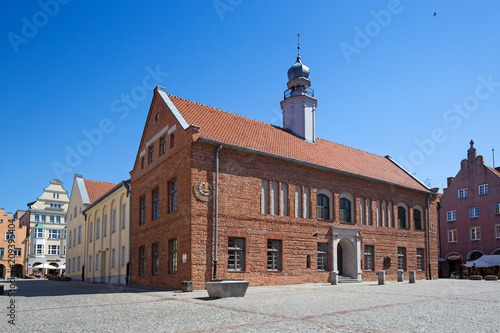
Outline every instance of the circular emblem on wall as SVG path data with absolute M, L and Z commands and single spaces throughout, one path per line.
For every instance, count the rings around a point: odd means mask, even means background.
M 198 187 L 198 189 L 199 193 L 205 196 L 207 196 L 211 194 L 212 192 L 212 187 L 210 184 L 203 182 L 201 182 Z

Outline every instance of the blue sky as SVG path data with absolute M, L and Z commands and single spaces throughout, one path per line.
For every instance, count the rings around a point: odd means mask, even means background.
M 36 199 L 53 178 L 60 178 L 69 192 L 76 172 L 88 179 L 112 182 L 128 179 L 134 162 L 152 96 L 153 86 L 162 85 L 171 94 L 268 123 L 282 125 L 280 106 L 287 79 L 286 72 L 296 59 L 297 33 L 301 34 L 301 59 L 311 70 L 311 80 L 318 102 L 316 116 L 318 137 L 380 155 L 389 155 L 433 188 L 445 186 L 447 177 L 455 175 L 472 139 L 488 165 L 492 165 L 492 147 L 500 148 L 497 119 L 500 102 L 500 26 L 498 22 L 500 2 L 455 0 L 427 1 L 326 1 L 251 1 L 247 0 L 193 1 L 112 1 L 90 2 L 62 0 L 8 2 L 0 15 L 0 105 L 2 115 L 0 205 L 10 212 L 26 208 L 26 203 Z M 500 153 L 495 164 L 500 165 Z

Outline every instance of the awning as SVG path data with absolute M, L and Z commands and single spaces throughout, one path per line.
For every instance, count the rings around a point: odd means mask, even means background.
M 473 261 L 469 261 L 464 265 L 467 267 L 472 267 L 475 263 L 475 266 L 480 268 L 491 267 L 499 266 L 500 264 L 500 255 L 483 255 L 483 256 Z

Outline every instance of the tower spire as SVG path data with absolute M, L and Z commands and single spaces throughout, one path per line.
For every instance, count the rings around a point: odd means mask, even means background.
M 298 45 L 297 47 L 298 51 L 298 56 L 300 59 L 300 35 L 301 37 L 300 33 L 297 34 L 298 38 Z

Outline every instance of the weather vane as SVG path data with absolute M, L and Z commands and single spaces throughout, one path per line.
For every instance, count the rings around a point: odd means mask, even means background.
M 298 38 L 298 48 L 297 46 L 298 51 L 298 55 L 300 58 L 300 33 L 297 34 Z

